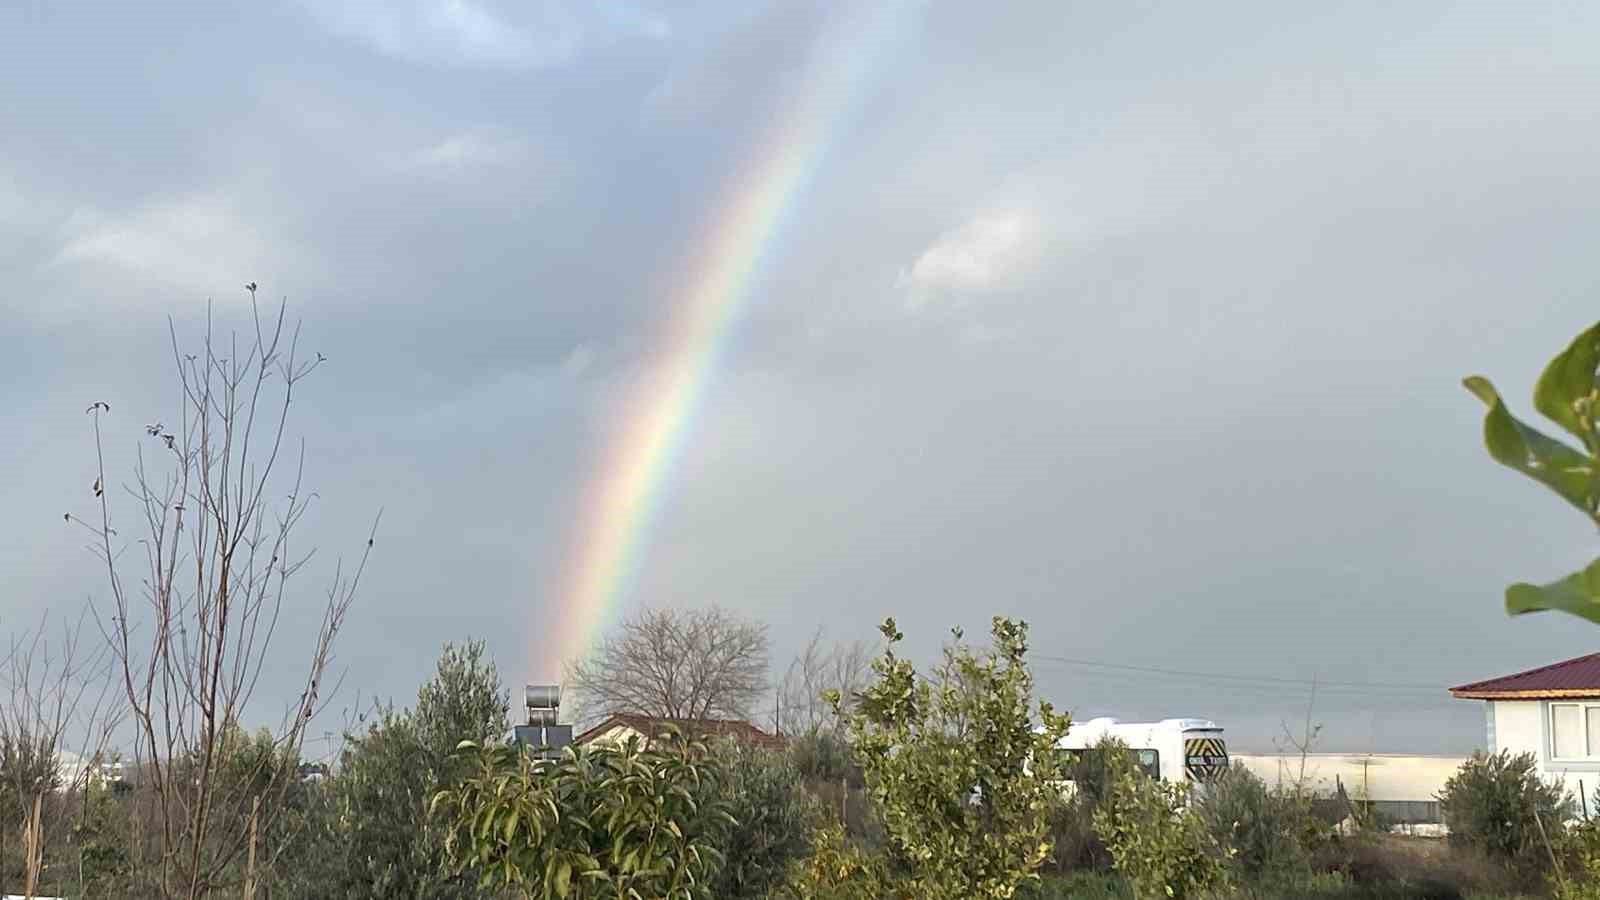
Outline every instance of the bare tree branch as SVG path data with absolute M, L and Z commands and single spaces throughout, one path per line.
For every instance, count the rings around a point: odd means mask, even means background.
M 825 643 L 825 630 L 820 627 L 808 643 L 794 658 L 778 686 L 774 713 L 778 730 L 785 733 L 798 734 L 831 729 L 835 723 L 834 713 L 822 697 L 825 691 L 837 690 L 847 708 L 856 694 L 866 685 L 870 671 L 871 650 L 861 641 L 829 645 Z
M 299 357 L 300 325 L 288 325 L 285 306 L 264 317 L 251 284 L 251 332 L 219 339 L 209 310 L 199 353 L 183 353 L 175 324 L 168 322 L 172 356 L 181 394 L 176 416 L 144 426 L 164 462 L 158 473 L 141 448 L 128 492 L 142 521 L 142 575 L 132 581 L 125 572 L 107 491 L 102 427 L 110 407 L 91 405 L 97 456 L 98 524 L 68 514 L 95 535 L 95 553 L 107 571 L 111 606 L 100 623 L 136 734 L 135 761 L 153 798 L 156 851 L 142 875 L 147 889 L 164 897 L 201 898 L 238 882 L 237 863 L 250 846 L 249 819 L 261 834 L 269 831 L 294 772 L 308 724 L 332 697 L 324 688 L 335 645 L 375 542 L 376 520 L 353 570 L 337 565 L 322 598 L 323 616 L 304 663 L 303 692 L 270 733 L 273 753 L 262 756 L 244 776 L 224 768 L 241 743 L 242 721 L 265 671 L 281 671 L 287 663 L 270 651 L 285 608 L 301 594 L 292 581 L 313 555 L 291 550 L 291 537 L 317 495 L 304 488 L 305 444 L 300 441 L 290 469 L 284 469 L 288 417 L 300 383 L 323 362 Z M 135 865 L 145 865 L 147 856 L 134 853 Z
M 593 722 L 619 712 L 675 719 L 748 719 L 767 689 L 769 643 L 765 627 L 715 606 L 700 610 L 642 609 L 627 617 L 612 634 L 605 636 L 589 656 L 568 663 L 567 686 L 579 695 L 585 718 Z

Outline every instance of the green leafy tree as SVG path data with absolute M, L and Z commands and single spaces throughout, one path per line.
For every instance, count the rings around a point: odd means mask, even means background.
M 1484 422 L 1484 439 L 1491 458 L 1548 487 L 1596 525 L 1600 525 L 1600 384 L 1600 322 L 1581 334 L 1547 365 L 1536 385 L 1533 398 L 1535 409 L 1577 440 L 1579 447 L 1545 434 L 1512 416 L 1493 384 L 1482 376 L 1467 377 L 1463 385 L 1489 407 Z M 1600 623 L 1600 558 L 1579 571 L 1548 584 L 1515 583 L 1506 590 L 1505 601 L 1508 612 L 1514 615 L 1545 610 L 1560 610 Z
M 886 872 L 844 854 L 837 865 L 856 866 L 890 880 L 888 896 L 938 900 L 1012 897 L 1022 884 L 1032 881 L 1050 852 L 1049 815 L 1060 794 L 1056 744 L 1071 722 L 1045 702 L 1037 704 L 1039 728 L 1033 719 L 1032 677 L 1025 663 L 1027 625 L 996 616 L 992 622 L 992 649 L 979 654 L 962 642 L 959 630 L 932 682 L 921 680 L 911 663 L 896 656 L 894 646 L 904 638 L 891 618 L 880 627 L 888 646 L 872 665 L 874 681 L 858 694 L 854 708 L 845 714 L 837 691 L 828 696 L 845 720 L 855 758 L 864 773 L 869 798 L 885 831 L 890 862 Z
M 442 831 L 428 822 L 428 805 L 434 793 L 453 784 L 460 774 L 460 762 L 452 756 L 460 741 L 497 742 L 508 730 L 509 696 L 481 640 L 461 645 L 446 644 L 431 679 L 420 688 L 414 710 L 379 709 L 364 733 L 348 736 L 339 768 L 309 826 L 319 832 L 316 866 L 308 862 L 301 872 L 321 870 L 324 892 L 335 886 L 337 895 L 351 897 L 476 898 L 476 872 L 447 872 Z M 304 878 L 309 896 L 318 896 L 316 879 Z
M 1226 851 L 1213 840 L 1201 818 L 1188 809 L 1188 785 L 1162 782 L 1143 775 L 1120 753 L 1106 757 L 1114 769 L 1111 790 L 1094 812 L 1094 827 L 1111 854 L 1116 870 L 1131 882 L 1139 899 L 1166 898 L 1177 900 L 1198 896 L 1223 879 Z
M 646 745 L 634 738 L 622 747 L 588 746 L 568 749 L 560 760 L 538 760 L 516 745 L 484 746 L 464 741 L 461 750 L 470 770 L 457 786 L 440 791 L 433 804 L 447 830 L 444 847 L 455 872 L 477 871 L 483 889 L 516 891 L 529 898 L 709 900 L 724 857 L 719 848 L 733 822 L 723 803 L 696 800 L 707 792 L 706 781 L 720 777 L 703 743 L 671 735 Z

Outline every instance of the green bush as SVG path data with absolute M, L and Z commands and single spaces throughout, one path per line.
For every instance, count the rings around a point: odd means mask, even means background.
M 1198 795 L 1193 809 L 1216 844 L 1233 850 L 1229 867 L 1237 881 L 1253 884 L 1301 884 L 1312 876 L 1312 853 L 1330 838 L 1330 829 L 1312 815 L 1310 799 L 1287 791 L 1269 789 L 1261 779 L 1237 763 Z
M 837 784 L 843 782 L 853 787 L 861 787 L 861 772 L 853 763 L 849 746 L 842 736 L 831 730 L 818 728 L 810 730 L 791 739 L 788 753 L 796 769 L 805 781 Z
M 459 758 L 468 770 L 456 785 L 436 794 L 432 805 L 446 831 L 444 850 L 453 871 L 477 871 L 480 889 L 577 900 L 632 897 L 659 900 L 709 900 L 724 859 L 718 847 L 733 822 L 723 802 L 705 798 L 718 792 L 704 783 L 719 776 L 704 744 L 670 735 L 650 746 L 633 739 L 621 748 L 590 745 L 568 749 L 560 761 L 537 760 L 518 745 L 481 746 L 464 741 Z
M 1140 773 L 1126 759 L 1108 754 L 1106 758 L 1116 766 L 1111 791 L 1094 814 L 1095 830 L 1110 851 L 1117 871 L 1130 881 L 1139 900 L 1162 898 L 1184 899 L 1199 896 L 1223 880 L 1225 851 L 1214 841 L 1200 818 L 1187 808 L 1188 785 L 1159 782 Z
M 1034 880 L 1050 852 L 1048 815 L 1060 788 L 1054 744 L 1067 731 L 1068 719 L 1043 702 L 1033 704 L 1031 675 L 1025 664 L 1027 625 L 997 617 L 992 622 L 993 649 L 977 653 L 961 642 L 960 631 L 931 679 L 920 678 L 911 663 L 896 657 L 894 647 L 903 638 L 891 618 L 880 627 L 888 646 L 873 664 L 875 682 L 858 694 L 855 706 L 845 717 L 855 761 L 863 771 L 876 818 L 884 826 L 886 867 L 871 869 L 893 878 L 887 893 L 866 896 L 911 896 L 923 900 L 971 900 L 1012 897 L 1021 884 Z M 841 883 L 839 873 L 871 863 L 857 848 L 843 847 L 837 864 L 823 863 L 804 870 L 811 881 L 796 886 L 801 896 L 814 896 Z M 828 698 L 838 713 L 841 699 L 835 690 Z
M 1111 791 L 1116 771 L 1116 759 L 1125 756 L 1128 748 L 1122 742 L 1108 737 L 1095 746 L 1075 754 L 1063 767 L 1062 776 L 1071 782 L 1064 799 L 1053 807 L 1050 823 L 1053 867 L 1058 873 L 1083 870 L 1105 872 L 1111 869 L 1112 859 L 1104 843 L 1095 832 L 1093 820 L 1094 813 Z
M 1552 876 L 1552 900 L 1600 900 L 1600 823 L 1590 820 L 1574 826 L 1561 836 L 1563 862 L 1562 871 Z
M 1068 875 L 1043 878 L 1038 884 L 1019 892 L 1018 897 L 1022 900 L 1133 900 L 1130 886 L 1124 879 L 1108 873 L 1090 872 L 1075 872 Z
M 700 802 L 720 802 L 735 822 L 719 843 L 725 862 L 713 883 L 712 896 L 726 900 L 762 899 L 782 883 L 794 861 L 811 853 L 810 835 L 818 820 L 818 811 L 804 789 L 801 772 L 789 755 L 727 742 L 717 746 L 710 762 L 718 771 L 716 779 L 706 779 Z
M 1540 780 L 1532 753 L 1512 755 L 1507 750 L 1492 755 L 1477 752 L 1446 783 L 1439 797 L 1452 842 L 1477 849 L 1492 857 L 1524 869 L 1541 870 L 1548 867 L 1548 854 L 1540 830 L 1541 823 L 1547 834 L 1559 829 L 1572 812 L 1572 802 L 1560 784 Z

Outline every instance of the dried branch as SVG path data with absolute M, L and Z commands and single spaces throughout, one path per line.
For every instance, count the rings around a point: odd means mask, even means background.
M 597 720 L 619 712 L 679 719 L 749 719 L 756 704 L 766 692 L 769 645 L 766 628 L 715 606 L 703 610 L 641 609 L 625 619 L 612 634 L 605 637 L 589 656 L 568 663 L 567 684 L 581 699 L 586 718 Z
M 153 800 L 157 853 L 142 876 L 148 889 L 165 897 L 199 898 L 242 881 L 238 868 L 251 843 L 247 819 L 268 834 L 292 780 L 308 725 L 330 698 L 324 688 L 335 645 L 372 552 L 377 519 L 353 570 L 337 564 L 322 600 L 323 616 L 304 663 L 304 691 L 271 732 L 272 751 L 241 774 L 227 767 L 242 745 L 242 724 L 264 672 L 287 665 L 272 647 L 284 610 L 300 595 L 293 580 L 312 558 L 312 551 L 297 553 L 290 539 L 317 495 L 304 487 L 305 443 L 286 444 L 288 416 L 301 382 L 324 361 L 301 358 L 299 324 L 288 325 L 284 306 L 264 318 L 251 283 L 251 332 L 218 337 L 209 309 L 199 353 L 183 353 L 174 323 L 168 329 L 181 398 L 175 416 L 143 427 L 156 444 L 157 458 L 149 461 L 141 448 L 127 493 L 143 521 L 140 539 L 118 547 L 108 493 L 97 489 L 98 524 L 68 514 L 95 535 L 94 551 L 107 571 L 111 606 L 101 624 L 136 735 L 135 760 Z M 109 406 L 91 405 L 97 458 L 97 488 L 106 484 L 103 425 Z M 124 572 L 123 554 L 133 544 L 144 550 L 137 579 Z M 296 448 L 288 469 L 286 447 Z

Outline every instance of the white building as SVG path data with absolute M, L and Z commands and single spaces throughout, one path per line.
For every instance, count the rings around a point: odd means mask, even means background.
M 1316 796 L 1333 796 L 1341 786 L 1352 801 L 1371 803 L 1382 817 L 1394 824 L 1413 825 L 1442 821 L 1438 795 L 1445 783 L 1466 761 L 1466 757 L 1454 756 L 1366 753 L 1308 753 L 1236 754 L 1231 758 L 1273 787 L 1299 786 Z
M 1582 797 L 1588 804 L 1590 814 L 1595 813 L 1595 795 L 1600 786 L 1600 652 L 1522 672 L 1451 688 L 1456 698 L 1486 700 L 1487 747 L 1491 753 L 1504 750 L 1533 753 L 1541 776 L 1563 782 L 1575 799 Z

